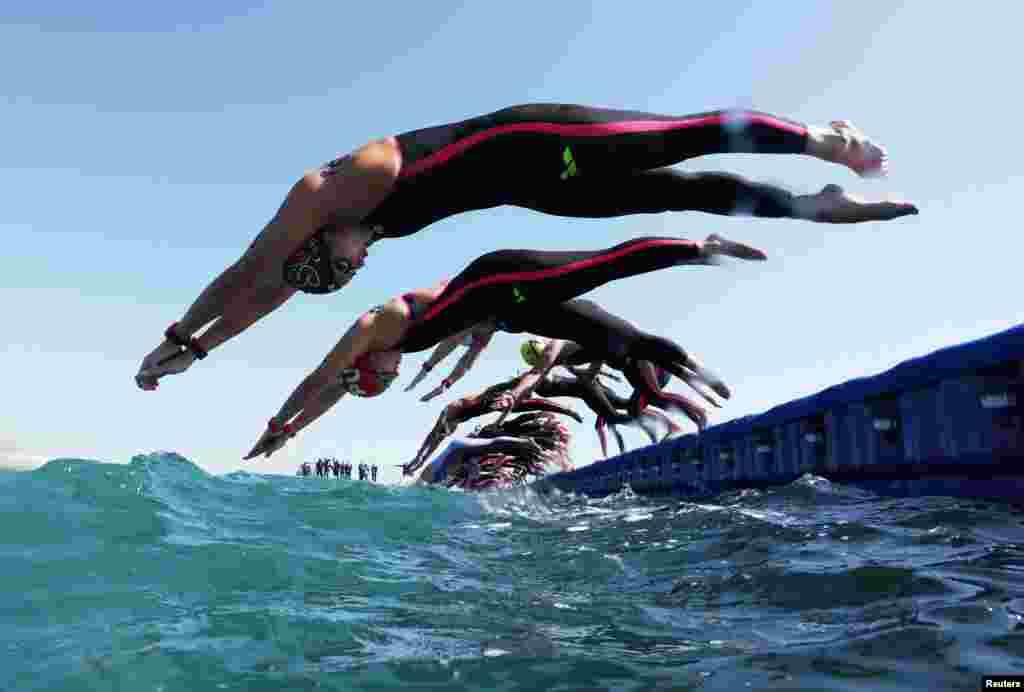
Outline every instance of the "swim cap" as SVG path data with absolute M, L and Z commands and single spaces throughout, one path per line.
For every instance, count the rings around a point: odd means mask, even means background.
M 543 344 L 539 341 L 535 339 L 531 339 L 526 341 L 521 345 L 520 352 L 525 363 L 533 368 L 539 367 L 542 362 L 542 355 L 544 348 Z
M 324 236 L 324 228 L 321 228 L 301 247 L 286 260 L 283 266 L 283 276 L 285 283 L 305 293 L 318 294 L 330 293 L 341 288 L 332 265 L 330 252 Z
M 343 371 L 339 378 L 344 385 L 347 392 L 355 396 L 364 397 L 373 397 L 385 392 L 399 374 L 398 369 L 402 354 L 398 351 L 366 352 L 356 360 L 352 367 Z

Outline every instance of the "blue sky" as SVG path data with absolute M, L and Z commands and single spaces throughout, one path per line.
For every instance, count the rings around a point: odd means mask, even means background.
M 0 58 L 5 66 L 3 124 L 0 286 L 6 311 L 4 378 L 8 394 L 0 400 L 0 465 L 26 466 L 62 455 L 126 463 L 134 453 L 173 449 L 215 474 L 244 468 L 291 474 L 300 460 L 321 455 L 394 463 L 410 459 L 441 407 L 400 391 L 424 356 L 407 357 L 400 385 L 376 400 L 347 400 L 270 461 L 240 462 L 274 411 L 360 312 L 392 295 L 456 272 L 477 255 L 504 247 L 595 250 L 641 234 L 698 237 L 717 231 L 764 247 L 769 263 L 662 271 L 601 288 L 590 296 L 647 330 L 675 339 L 721 373 L 736 394 L 714 421 L 760 411 L 842 380 L 884 370 L 897 361 L 1018 324 L 1024 316 L 1017 285 L 1024 248 L 1017 217 L 1021 194 L 1020 88 L 1015 56 L 1022 11 L 1011 3 L 676 3 L 551 2 L 473 3 L 185 2 L 163 4 L 42 2 L 0 10 Z M 370 266 L 341 294 L 295 300 L 179 377 L 167 378 L 156 394 L 138 391 L 132 379 L 141 359 L 212 277 L 238 257 L 303 171 L 378 136 L 468 117 L 519 102 L 570 102 L 678 114 L 742 105 L 818 124 L 846 117 L 891 148 L 892 176 L 886 181 L 861 181 L 844 169 L 800 157 L 721 156 L 686 162 L 686 170 L 729 170 L 811 192 L 830 182 L 866 195 L 896 194 L 919 203 L 921 216 L 883 224 L 840 226 L 682 214 L 573 221 L 505 207 L 447 219 L 412 237 L 375 245 Z M 518 368 L 518 339 L 505 334 L 451 395 L 474 393 Z M 574 457 L 583 464 L 598 450 L 589 419 L 576 430 Z

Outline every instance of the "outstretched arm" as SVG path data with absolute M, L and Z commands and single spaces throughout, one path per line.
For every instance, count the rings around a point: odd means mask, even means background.
M 430 371 L 444 360 L 464 339 L 467 334 L 469 334 L 471 327 L 449 337 L 440 342 L 422 365 L 420 370 L 404 391 L 409 392 L 422 381 Z
M 459 400 L 448 405 L 443 409 L 431 431 L 424 440 L 412 461 L 402 466 L 404 475 L 410 475 L 425 462 L 436 449 L 442 441 L 454 432 L 460 422 L 459 415 L 461 404 L 464 400 Z
M 494 334 L 494 329 L 481 333 L 480 328 L 471 328 L 470 333 L 473 340 L 471 345 L 459 360 L 452 372 L 445 378 L 439 386 L 420 399 L 422 402 L 426 402 L 448 390 L 452 385 L 460 379 L 474 366 L 480 355 L 488 346 Z M 463 331 L 462 335 L 467 334 Z
M 410 475 L 423 464 L 442 442 L 457 429 L 458 425 L 474 417 L 486 414 L 494 410 L 491 405 L 500 393 L 511 389 L 519 378 L 512 379 L 493 385 L 477 395 L 462 398 L 452 402 L 444 408 L 433 428 L 424 441 L 413 460 L 402 466 L 404 475 Z M 571 411 L 567 411 L 567 415 L 576 415 Z
M 247 299 L 239 300 L 207 329 L 197 340 L 202 349 L 209 352 L 236 336 L 279 307 L 296 293 L 296 289 L 286 285 L 273 285 L 253 292 Z
M 451 442 L 445 450 L 421 474 L 418 480 L 425 483 L 433 483 L 447 475 L 442 472 L 449 466 L 463 462 L 467 456 L 485 453 L 499 453 L 516 454 L 540 449 L 536 442 L 528 438 L 521 438 L 506 436 L 484 439 L 478 438 L 470 438 Z
M 582 381 L 593 381 L 599 375 L 605 375 L 602 371 L 603 361 L 595 360 L 590 363 L 586 368 L 581 368 L 570 365 L 563 366 L 578 379 Z
M 145 360 L 135 380 L 143 390 L 151 390 L 157 388 L 160 377 L 184 372 L 196 361 L 196 353 L 208 353 L 247 328 L 291 298 L 296 291 L 288 286 L 282 285 L 255 292 L 249 301 L 240 301 L 244 304 L 231 311 L 231 318 L 223 316 L 217 319 L 200 337 L 192 340 L 199 349 L 183 349 L 167 340 L 148 357 L 147 361 L 157 361 L 147 367 Z
M 402 163 L 392 140 L 381 140 L 366 145 L 334 166 L 306 173 L 293 187 L 275 215 L 240 259 L 219 275 L 202 292 L 174 327 L 173 332 L 178 340 L 187 341 L 204 327 L 219 318 L 226 320 L 219 344 L 237 334 L 284 302 L 268 296 L 280 296 L 283 287 L 282 264 L 318 229 L 329 223 L 345 226 L 357 224 L 388 196 Z M 155 380 L 141 377 L 142 372 L 176 355 L 178 349 L 172 340 L 166 340 L 144 359 L 137 382 L 144 389 L 155 389 Z M 261 305 L 263 309 L 254 311 L 250 303 Z
M 317 368 L 300 383 L 271 420 L 267 429 L 244 460 L 263 454 L 267 456 L 284 444 L 279 438 L 286 440 L 309 425 L 325 413 L 341 398 L 344 388 L 340 378 L 344 370 L 351 367 L 360 356 L 369 351 L 376 330 L 375 323 L 380 313 L 369 312 L 363 315 L 342 337 Z
M 504 410 L 495 425 L 500 425 L 521 399 L 529 396 L 537 385 L 555 365 L 562 350 L 567 342 L 559 339 L 550 339 L 543 350 L 541 363 L 523 375 L 511 391 L 503 395 L 499 401 Z
M 307 172 L 292 188 L 282 206 L 239 261 L 214 281 L 189 309 L 179 324 L 184 336 L 192 334 L 217 315 L 230 313 L 239 298 L 248 297 L 253 288 L 282 282 L 281 264 L 290 256 L 318 229 L 329 223 L 338 226 L 355 225 L 384 200 L 393 188 L 401 163 L 392 143 L 387 140 L 380 140 L 366 145 L 331 167 Z
M 550 339 L 546 345 L 542 355 L 542 359 L 540 364 L 523 375 L 510 393 L 514 401 L 529 396 L 537 385 L 555 365 L 562 350 L 567 342 L 559 339 Z

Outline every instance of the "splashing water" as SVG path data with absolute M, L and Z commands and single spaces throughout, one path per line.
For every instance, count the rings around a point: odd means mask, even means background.
M 487 494 L 238 473 L 214 478 L 175 454 L 137 456 L 129 466 L 59 459 L 35 471 L 0 474 L 0 508 L 5 590 L 0 635 L 0 688 L 11 690 L 213 690 L 394 689 L 417 686 L 430 690 L 655 689 L 977 689 L 982 674 L 1017 671 L 1024 651 L 1024 527 L 1013 507 L 945 498 L 887 499 L 810 477 L 771 491 L 738 491 L 702 503 L 640 498 L 627 489 L 598 501 L 571 495 L 538 496 L 529 486 Z

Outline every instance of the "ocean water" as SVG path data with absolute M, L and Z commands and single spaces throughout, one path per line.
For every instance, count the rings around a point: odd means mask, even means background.
M 539 496 L 527 489 L 478 495 L 443 490 L 390 487 L 350 481 L 235 474 L 216 478 L 172 454 L 154 454 L 120 465 L 58 459 L 33 472 L 0 473 L 0 576 L 0 690 L 461 690 L 977 690 L 983 673 L 1024 673 L 1024 516 L 1008 505 L 948 498 L 891 499 L 809 477 L 775 490 L 732 493 L 703 502 L 640 498 L 627 491 L 598 501 L 569 495 Z

